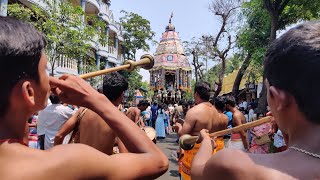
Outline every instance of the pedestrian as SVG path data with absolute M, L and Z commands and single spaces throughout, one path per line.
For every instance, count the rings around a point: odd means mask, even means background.
M 162 139 L 166 138 L 165 127 L 165 122 L 166 114 L 164 109 L 164 105 L 163 104 L 159 104 L 157 112 L 158 115 L 157 116 L 155 127 L 156 133 L 157 138 Z

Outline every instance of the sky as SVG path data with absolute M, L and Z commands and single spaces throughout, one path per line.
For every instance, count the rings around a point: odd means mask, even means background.
M 124 10 L 130 12 L 134 12 L 140 15 L 144 18 L 150 21 L 151 27 L 156 34 L 154 39 L 159 42 L 161 35 L 164 31 L 168 23 L 172 11 L 173 15 L 172 23 L 176 26 L 176 30 L 179 34 L 182 41 L 189 41 L 193 37 L 199 37 L 204 34 L 212 34 L 216 32 L 219 25 L 219 22 L 209 10 L 210 0 L 198 0 L 196 1 L 186 0 L 121 0 L 112 0 L 110 8 L 113 12 L 115 20 L 118 21 L 121 16 L 124 16 L 119 11 Z M 149 52 L 138 51 L 136 59 L 140 59 L 140 56 L 146 53 L 154 54 L 157 47 L 149 43 L 151 48 Z M 139 71 L 143 77 L 143 81 L 149 81 L 149 72 L 143 69 Z M 214 64 L 208 63 L 209 68 Z

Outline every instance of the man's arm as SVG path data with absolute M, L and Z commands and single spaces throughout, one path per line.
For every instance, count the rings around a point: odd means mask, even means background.
M 141 114 L 140 110 L 137 110 L 136 108 L 135 113 L 134 122 L 136 123 L 140 121 L 140 114 Z
M 62 148 L 61 153 L 55 153 L 58 154 L 66 154 L 68 150 L 62 147 L 68 147 L 72 152 L 69 156 L 70 161 L 64 160 L 68 167 L 72 167 L 69 171 L 73 174 L 78 174 L 79 177 L 84 178 L 97 178 L 101 177 L 107 179 L 155 179 L 164 173 L 168 168 L 168 159 L 162 152 L 146 135 L 143 131 L 117 109 L 112 104 L 107 98 L 96 91 L 92 87 L 79 77 L 65 75 L 60 78 L 60 80 L 52 78 L 50 80 L 50 84 L 54 92 L 59 95 L 60 99 L 71 104 L 77 104 L 90 109 L 97 113 L 114 131 L 123 142 L 129 151 L 134 153 L 127 153 L 108 156 L 92 148 L 85 146 L 56 146 L 56 148 Z M 73 152 L 78 151 L 79 153 Z
M 187 113 L 184 124 L 183 124 L 182 128 L 179 128 L 178 133 L 179 137 L 185 134 L 189 134 L 193 132 L 192 131 L 196 123 L 196 119 L 195 112 L 193 110 L 189 110 Z
M 76 124 L 78 115 L 82 108 L 80 108 L 71 118 L 66 121 L 66 122 L 57 133 L 54 139 L 54 146 L 61 144 L 62 144 L 63 141 L 65 137 L 66 136 L 74 129 Z
M 208 134 L 209 132 L 210 131 L 204 129 L 200 131 L 200 137 L 201 145 L 198 151 L 193 159 L 192 164 L 191 171 L 191 175 L 192 179 L 202 179 L 203 173 L 204 168 L 206 163 L 211 157 L 213 153 L 213 149 L 214 149 L 216 145 L 214 141 L 212 141 Z
M 290 180 L 294 179 L 294 178 L 281 172 L 274 169 L 264 167 L 257 164 L 253 162 L 249 156 L 245 153 L 241 151 L 235 150 L 225 149 L 220 151 L 209 159 L 205 165 L 202 176 L 198 178 L 193 178 L 193 180 L 219 179 L 238 180 L 244 180 L 242 179 L 250 180 L 254 180 L 258 179 L 260 180 L 279 179 L 283 179 Z
M 128 153 L 129 152 L 121 140 L 122 139 L 117 138 L 117 141 L 120 154 L 121 153 Z
M 248 150 L 249 148 L 249 144 L 248 142 L 247 133 L 243 130 L 239 132 L 243 143 L 245 149 Z M 239 115 L 234 115 L 233 118 L 233 124 L 236 126 L 240 126 L 242 123 L 241 117 L 237 116 Z

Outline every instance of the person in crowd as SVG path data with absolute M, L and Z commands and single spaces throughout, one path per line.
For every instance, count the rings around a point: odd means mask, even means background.
M 172 104 L 169 104 L 168 107 L 170 118 L 169 125 L 170 123 L 170 132 L 172 132 L 172 127 L 174 123 L 174 108 Z
M 151 108 L 149 105 L 146 110 L 145 109 L 144 113 L 141 114 L 143 114 L 142 117 L 144 119 L 146 127 L 147 126 L 152 126 L 151 121 Z
M 249 151 L 252 153 L 261 154 L 265 154 L 270 153 L 270 148 L 272 144 L 271 144 L 272 142 L 270 138 L 272 135 L 272 126 L 271 121 L 270 123 L 266 123 L 252 128 L 252 129 L 249 130 L 249 133 L 252 134 L 252 138 L 250 139 L 249 137 L 249 140 L 251 143 Z M 259 114 L 259 119 L 263 118 L 263 114 Z
M 250 122 L 254 120 L 254 119 L 258 119 L 255 117 L 255 113 L 253 108 L 250 104 L 248 107 L 249 112 L 248 110 L 248 122 Z
M 159 104 L 157 113 L 158 115 L 156 121 L 155 127 L 156 133 L 157 138 L 162 139 L 166 138 L 165 127 L 165 121 L 166 115 L 165 111 L 164 106 L 163 104 Z
M 221 120 L 221 123 L 223 123 L 225 127 L 225 129 L 227 128 L 229 119 L 228 118 L 228 117 L 225 113 L 224 115 L 225 109 L 225 98 L 221 96 L 220 96 L 216 98 L 215 97 L 214 104 L 214 105 L 218 112 Z
M 233 124 L 232 122 L 233 116 L 232 112 L 228 109 L 227 109 L 225 104 L 225 109 L 224 113 L 228 118 L 228 122 L 227 129 L 233 128 Z M 231 137 L 231 134 L 228 134 L 224 136 L 225 142 L 228 142 Z M 225 102 L 226 104 L 226 99 Z
M 213 145 L 208 135 L 202 130 L 202 145 L 194 160 L 198 160 L 199 162 L 193 162 L 191 173 L 194 180 L 215 178 L 220 179 L 318 179 L 320 176 L 319 168 L 320 164 L 320 144 L 315 142 L 320 142 L 320 121 L 318 108 L 320 104 L 320 97 L 319 93 L 320 85 L 317 80 L 320 78 L 320 21 L 311 21 L 299 25 L 291 29 L 275 40 L 272 43 L 267 51 L 264 63 L 264 73 L 267 96 L 268 103 L 275 121 L 282 133 L 284 138 L 287 142 L 288 149 L 280 153 L 268 154 L 249 154 L 235 150 L 226 150 L 220 151 L 216 156 L 211 157 L 210 147 Z
M 240 110 L 243 112 L 245 112 L 247 110 L 248 105 L 247 101 L 243 98 L 240 98 L 240 100 L 239 105 L 238 105 Z M 243 113 L 245 114 L 247 113 Z
M 71 132 L 72 132 L 71 140 L 68 141 L 71 143 L 80 143 L 88 145 L 100 151 L 109 155 L 113 154 L 113 147 L 117 136 L 107 123 L 96 113 L 90 110 L 86 110 L 85 108 L 80 108 L 77 113 L 64 124 L 55 137 L 55 145 L 62 144 L 65 137 Z M 128 82 L 122 75 L 117 72 L 111 72 L 113 73 L 106 74 L 103 79 L 103 85 L 101 89 L 102 94 L 106 96 L 116 108 L 121 104 L 124 96 L 124 92 L 128 89 Z M 126 149 L 120 145 L 119 149 L 121 153 L 122 151 L 126 152 Z
M 272 126 L 272 131 L 274 134 L 273 139 L 273 141 L 274 139 L 273 144 L 275 148 L 275 152 L 281 152 L 287 150 L 287 147 L 284 135 L 282 133 L 277 124 L 274 122 Z
M 165 125 L 166 133 L 167 135 L 170 134 L 170 122 L 169 124 L 170 120 L 170 114 L 169 109 L 167 105 L 164 106 L 165 110 L 165 123 L 164 121 Z
M 45 134 L 44 127 L 44 123 L 43 123 L 40 121 L 38 121 L 38 116 L 37 119 L 37 127 L 36 125 L 37 131 L 38 141 L 38 145 L 41 150 L 44 150 Z M 51 105 L 52 105 L 50 98 L 48 98 L 47 103 L 47 107 Z
M 152 104 L 151 109 L 152 114 L 151 115 L 151 119 L 152 127 L 155 128 L 155 123 L 157 118 L 157 114 L 158 106 L 157 102 L 153 102 L 153 106 Z
M 226 148 L 237 149 L 245 151 L 247 151 L 249 150 L 249 146 L 248 137 L 247 131 L 241 131 L 238 133 L 233 133 L 232 132 L 231 137 L 226 146 Z M 237 109 L 235 105 L 236 105 L 236 102 L 233 96 L 227 96 L 226 99 L 226 109 L 232 112 L 232 126 L 234 127 L 239 126 L 246 123 L 246 119 L 242 112 Z
M 202 129 L 207 129 L 210 133 L 226 129 L 227 125 L 227 121 L 225 119 L 221 119 L 220 115 L 215 107 L 209 102 L 210 94 L 210 84 L 204 81 L 200 81 L 196 82 L 194 90 L 194 97 L 196 105 L 192 109 L 188 110 L 183 124 L 179 123 L 180 122 L 176 123 L 176 128 L 179 136 L 186 134 L 194 135 L 198 135 Z M 191 151 L 184 151 L 184 156 L 182 161 L 184 161 L 182 171 L 182 175 L 184 179 L 190 179 L 188 172 L 190 170 L 190 166 L 186 164 L 187 160 L 186 159 L 186 154 L 191 155 L 190 160 L 192 160 L 193 156 Z M 218 145 L 214 151 L 218 151 L 224 148 L 224 143 L 223 138 L 216 138 Z M 195 148 L 197 148 L 201 145 L 196 143 Z
M 127 112 L 126 115 L 126 116 L 134 122 L 140 127 L 144 127 L 145 125 L 143 121 L 140 117 L 141 112 L 145 111 L 150 104 L 149 103 L 147 100 L 140 100 L 137 106 L 138 107 L 130 107 Z
M 28 137 L 28 143 L 29 147 L 37 149 L 39 149 L 38 137 L 37 132 L 37 125 L 38 113 L 35 113 L 28 121 L 29 132 Z
M 150 141 L 144 132 L 125 116 L 103 95 L 99 93 L 80 77 L 69 75 L 64 75 L 59 78 L 49 77 L 46 71 L 47 65 L 47 58 L 45 54 L 46 42 L 44 36 L 29 24 L 10 17 L 0 17 L 0 74 L 1 90 L 0 97 L 1 101 L 0 108 L 0 153 L 1 179 L 156 179 L 168 170 L 168 159 L 154 143 Z M 46 107 L 50 90 L 60 98 L 63 102 L 88 108 L 97 113 L 117 134 L 131 153 L 126 153 L 109 156 L 89 146 L 78 144 L 56 146 L 48 150 L 43 151 L 27 147 L 24 141 L 27 120 L 30 116 Z M 36 168 L 29 164 L 37 164 Z M 10 67 L 10 72 L 6 69 Z
M 57 133 L 66 122 L 67 120 L 71 118 L 76 111 L 67 106 L 63 105 L 59 97 L 53 94 L 48 98 L 50 98 L 52 105 L 48 106 L 43 110 L 39 112 L 38 120 L 43 126 L 44 136 L 45 134 L 44 149 L 46 150 L 52 148 L 54 145 L 54 140 Z

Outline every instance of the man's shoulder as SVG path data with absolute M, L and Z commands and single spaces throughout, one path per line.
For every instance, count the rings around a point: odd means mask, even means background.
M 243 173 L 248 174 L 246 173 L 251 173 L 250 169 L 246 167 L 252 166 L 253 162 L 249 156 L 245 153 L 239 150 L 224 149 L 216 153 L 207 163 L 205 169 L 205 173 L 207 177 L 214 174 L 220 174 L 222 179 L 223 178 L 227 178 L 228 174 L 232 176 L 233 176 L 233 174 Z
M 201 112 L 212 112 L 212 111 L 216 112 L 216 110 L 214 106 L 210 106 L 206 104 L 201 103 L 197 105 L 196 105 L 189 110 L 189 111 L 187 112 L 192 111 L 196 113 Z
M 245 117 L 242 112 L 238 111 L 236 111 L 233 113 L 233 117 L 239 119 L 244 118 Z

